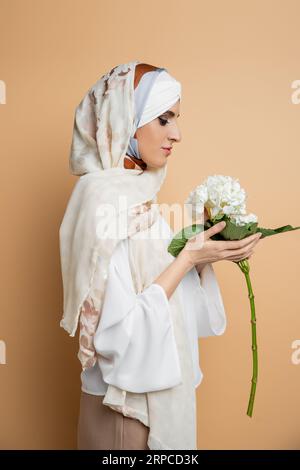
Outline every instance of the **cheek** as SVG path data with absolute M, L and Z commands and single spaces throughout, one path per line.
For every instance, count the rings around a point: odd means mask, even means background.
M 145 151 L 147 151 L 147 149 L 156 149 L 156 148 L 161 146 L 162 144 L 163 139 L 162 139 L 160 131 L 156 129 L 149 129 L 149 131 L 143 140 L 143 146 Z
M 152 151 L 158 149 L 163 145 L 166 140 L 167 131 L 166 131 L 165 127 L 160 125 L 155 120 L 139 130 L 137 134 L 138 135 L 139 147 L 141 151 L 147 154 L 150 149 Z
M 153 129 L 152 136 L 152 140 L 155 145 L 160 147 L 165 143 L 166 139 L 167 132 L 165 127 L 158 124 Z

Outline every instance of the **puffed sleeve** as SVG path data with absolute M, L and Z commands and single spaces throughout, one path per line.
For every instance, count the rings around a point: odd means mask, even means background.
M 158 284 L 154 283 L 137 295 L 134 290 L 128 258 L 127 240 L 122 240 L 115 250 L 110 263 L 105 294 L 99 323 L 94 338 L 94 346 L 98 354 L 98 362 L 105 382 L 127 391 L 135 393 L 141 393 L 161 390 L 176 386 L 182 382 L 179 358 L 174 333 L 169 301 L 164 289 Z
M 219 285 L 213 268 L 212 263 L 207 263 L 202 269 L 199 276 L 195 268 L 194 271 L 194 275 L 197 280 L 197 286 L 194 298 L 195 305 L 195 309 L 197 313 L 197 323 L 198 337 L 205 337 L 223 334 L 226 328 L 227 322 L 225 310 Z

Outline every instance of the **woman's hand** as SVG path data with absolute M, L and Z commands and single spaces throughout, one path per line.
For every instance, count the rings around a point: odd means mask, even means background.
M 200 233 L 189 239 L 185 246 L 180 253 L 184 256 L 191 267 L 198 267 L 197 271 L 200 272 L 204 265 L 208 263 L 212 263 L 223 260 L 238 261 L 250 257 L 253 253 L 254 248 L 260 238 L 261 233 L 252 235 L 240 240 L 211 240 L 210 237 L 223 230 L 225 226 L 225 222 L 219 222 L 219 223 Z
M 197 269 L 198 274 L 200 274 L 202 269 L 203 269 L 206 264 L 207 263 L 199 263 L 195 265 L 196 271 Z M 209 219 L 209 215 L 207 210 L 205 206 L 204 211 L 204 223 Z

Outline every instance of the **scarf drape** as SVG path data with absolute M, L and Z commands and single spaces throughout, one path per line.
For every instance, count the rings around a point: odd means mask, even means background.
M 59 232 L 61 264 L 64 296 L 62 317 L 60 325 L 73 337 L 80 322 L 80 349 L 78 355 L 83 368 L 92 367 L 97 359 L 92 339 L 101 318 L 101 308 L 105 292 L 109 262 L 115 248 L 121 240 L 128 238 L 130 250 L 130 263 L 137 294 L 149 285 L 174 259 L 167 251 L 165 242 L 156 238 L 138 238 L 140 232 L 154 228 L 159 214 L 157 195 L 166 176 L 167 167 L 142 169 L 140 161 L 138 166 L 130 167 L 130 162 L 137 164 L 131 156 L 125 154 L 131 137 L 135 136 L 136 126 L 134 110 L 134 85 L 135 69 L 141 61 L 134 61 L 114 67 L 109 73 L 102 76 L 88 91 L 76 109 L 70 159 L 70 172 L 79 176 L 69 200 Z M 169 301 L 175 338 L 179 354 L 182 379 L 180 384 L 169 389 L 139 394 L 128 392 L 109 384 L 102 403 L 125 415 L 138 419 L 149 427 L 148 445 L 150 449 L 196 449 L 196 403 L 191 351 L 184 325 L 182 305 L 176 289 Z M 112 316 L 101 329 L 109 328 L 110 322 L 120 321 Z M 156 255 L 149 257 L 149 253 Z

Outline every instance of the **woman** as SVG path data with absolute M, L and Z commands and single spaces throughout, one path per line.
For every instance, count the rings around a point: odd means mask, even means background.
M 236 261 L 250 256 L 257 241 L 256 236 L 239 241 L 214 241 L 209 238 L 223 229 L 223 224 L 219 223 L 205 232 L 203 245 L 198 249 L 192 238 L 176 259 L 166 251 L 173 234 L 169 225 L 160 214 L 156 204 L 158 192 L 165 178 L 169 152 L 165 150 L 182 140 L 177 120 L 180 113 L 181 86 L 165 69 L 134 61 L 115 67 L 92 86 L 76 110 L 70 161 L 71 172 L 79 177 L 72 194 L 60 230 L 60 242 L 64 295 L 64 313 L 60 324 L 73 337 L 80 322 L 80 347 L 78 356 L 82 364 L 82 387 L 78 428 L 78 449 L 197 449 L 195 390 L 203 378 L 198 359 L 198 337 L 223 334 L 226 326 L 226 318 L 220 290 L 211 263 L 224 259 Z M 126 208 L 122 206 L 121 197 L 126 201 Z

